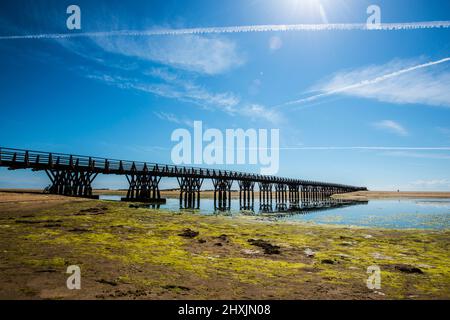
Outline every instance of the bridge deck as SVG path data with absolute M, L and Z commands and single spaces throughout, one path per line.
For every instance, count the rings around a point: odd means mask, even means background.
M 88 172 L 105 174 L 128 175 L 146 173 L 162 177 L 183 177 L 202 178 L 228 180 L 249 181 L 265 183 L 279 183 L 291 185 L 330 187 L 343 188 L 355 190 L 361 190 L 366 188 L 333 183 L 287 178 L 232 171 L 179 166 L 133 161 L 111 159 L 96 157 L 56 153 L 7 148 L 0 147 L 0 167 L 7 167 L 12 170 L 19 169 L 31 169 L 35 171 L 46 170 L 71 170 L 81 172 Z

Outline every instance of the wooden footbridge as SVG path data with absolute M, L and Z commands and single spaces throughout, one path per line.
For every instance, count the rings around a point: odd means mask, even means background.
M 335 194 L 364 190 L 367 188 L 338 184 L 262 175 L 232 171 L 179 166 L 142 162 L 110 159 L 95 157 L 7 148 L 0 147 L 0 167 L 6 167 L 11 170 L 22 169 L 31 169 L 35 171 L 45 171 L 51 182 L 48 192 L 61 195 L 83 197 L 92 197 L 92 183 L 98 174 L 106 174 L 123 175 L 127 178 L 129 185 L 127 196 L 121 200 L 154 203 L 164 203 L 165 199 L 161 198 L 159 186 L 161 178 L 171 177 L 177 179 L 180 189 L 180 206 L 187 208 L 198 208 L 200 203 L 200 190 L 205 179 L 211 179 L 214 187 L 214 199 L 215 207 L 221 209 L 229 209 L 231 202 L 231 189 L 234 182 L 238 183 L 240 205 L 242 209 L 249 209 L 253 207 L 255 185 L 258 184 L 260 206 L 271 205 L 274 199 L 277 207 L 281 210 L 286 207 L 294 208 L 302 202 L 311 202 L 325 199 Z

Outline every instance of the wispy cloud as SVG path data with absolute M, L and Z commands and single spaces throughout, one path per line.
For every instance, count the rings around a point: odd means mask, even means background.
M 159 119 L 171 122 L 176 124 L 183 125 L 190 127 L 192 127 L 194 121 L 186 118 L 185 117 L 181 117 L 171 113 L 161 112 L 154 112 L 154 113 Z
M 292 150 L 315 150 L 319 151 L 322 150 L 328 151 L 326 150 L 342 150 L 346 151 L 353 150 L 373 150 L 378 151 L 382 150 L 391 151 L 398 151 L 396 150 L 403 151 L 450 151 L 450 147 L 414 147 L 392 146 L 286 146 L 279 149 Z
M 170 81 L 166 83 L 149 82 L 141 79 L 114 75 L 110 75 L 95 72 L 85 76 L 89 78 L 104 82 L 109 85 L 113 85 L 122 89 L 131 89 L 153 94 L 159 96 L 178 100 L 190 103 L 209 109 L 218 109 L 232 114 L 240 101 L 240 99 L 230 92 L 220 93 L 212 93 L 191 81 L 178 79 L 174 76 Z M 163 72 L 160 76 L 169 80 L 170 74 Z
M 438 60 L 419 64 L 415 61 L 395 60 L 383 65 L 365 67 L 354 70 L 339 72 L 332 76 L 331 79 L 326 80 L 311 89 L 320 93 L 308 97 L 288 102 L 281 106 L 285 106 L 309 103 L 328 96 L 339 94 L 359 97 L 376 99 L 382 101 L 394 103 L 419 103 L 429 105 L 450 107 L 450 72 L 444 69 L 435 69 L 430 68 L 450 61 L 450 57 Z
M 131 37 L 142 36 L 166 36 L 195 35 L 237 33 L 252 32 L 270 32 L 303 31 L 339 31 L 368 30 L 372 32 L 377 31 L 406 30 L 441 28 L 450 28 L 450 21 L 425 21 L 423 22 L 389 23 L 382 23 L 374 29 L 369 29 L 366 23 L 338 23 L 306 24 L 259 25 L 234 26 L 216 27 L 183 28 L 179 29 L 159 29 L 155 28 L 147 30 L 124 30 L 91 32 L 73 33 L 50 33 L 0 36 L 0 40 L 31 39 L 58 39 L 69 38 L 92 37 L 131 36 Z
M 236 109 L 236 113 L 247 117 L 253 120 L 263 120 L 270 123 L 279 125 L 285 122 L 286 120 L 282 114 L 275 110 L 267 107 L 260 104 L 245 104 Z
M 91 38 L 98 46 L 107 52 L 124 56 L 136 58 L 146 61 L 156 62 L 176 68 L 189 71 L 197 72 L 202 74 L 213 75 L 223 73 L 231 69 L 244 64 L 245 58 L 238 52 L 236 43 L 229 39 L 214 37 L 209 37 L 194 35 L 186 35 L 179 37 L 160 37 L 149 39 L 133 37 L 105 37 Z
M 392 120 L 384 120 L 371 124 L 375 127 L 379 129 L 383 130 L 402 136 L 406 136 L 408 135 L 408 131 L 399 123 Z
M 143 43 L 116 38 L 117 42 L 110 39 L 94 41 L 101 50 L 97 55 L 87 53 L 87 47 L 80 45 L 67 44 L 67 40 L 62 40 L 61 44 L 70 51 L 109 68 L 109 73 L 95 69 L 89 70 L 85 68 L 81 69 L 83 76 L 123 89 L 135 90 L 179 101 L 191 103 L 206 109 L 222 111 L 232 116 L 241 115 L 252 120 L 261 120 L 277 124 L 283 121 L 281 113 L 259 104 L 241 101 L 241 98 L 232 92 L 213 92 L 195 82 L 196 77 L 191 75 L 191 71 L 209 76 L 226 70 L 243 62 L 236 53 L 234 44 L 225 40 L 212 39 L 207 40 L 196 37 L 190 37 L 191 42 L 183 40 L 180 44 L 173 40 L 155 46 L 146 42 Z M 105 65 L 101 57 L 103 52 L 120 55 L 127 60 Z M 161 113 L 158 115 L 168 121 L 177 122 L 182 121 L 166 113 Z M 146 63 L 155 60 L 167 66 L 145 68 Z M 213 45 L 217 48 L 189 49 L 196 46 L 196 41 L 200 42 L 205 46 Z M 134 68 L 129 68 L 131 61 L 135 64 Z M 171 55 L 171 51 L 177 51 L 176 56 Z M 135 61 L 141 59 L 141 63 Z M 121 67 L 124 63 L 126 68 Z M 175 47 L 179 47 L 178 52 Z

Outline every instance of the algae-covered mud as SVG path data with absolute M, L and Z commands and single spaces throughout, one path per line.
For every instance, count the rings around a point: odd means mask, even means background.
M 43 196 L 40 200 L 35 194 L 28 202 L 25 195 L 18 201 L 0 203 L 0 299 L 65 299 L 290 299 L 450 299 L 449 230 L 398 230 L 316 225 L 297 223 L 259 221 L 251 217 L 207 216 L 131 207 L 125 203 Z M 81 290 L 69 290 L 65 284 L 69 276 L 66 272 L 69 265 L 78 265 L 81 270 Z M 367 268 L 377 265 L 381 271 L 381 289 L 367 288 Z

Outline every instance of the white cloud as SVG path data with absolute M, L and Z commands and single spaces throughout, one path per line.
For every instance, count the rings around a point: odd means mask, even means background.
M 189 119 L 182 117 L 177 116 L 171 113 L 161 112 L 154 112 L 154 113 L 159 119 L 167 121 L 181 125 L 186 125 L 184 126 L 192 127 L 193 125 L 193 121 Z
M 240 99 L 230 92 L 217 93 L 213 93 L 189 80 L 179 79 L 176 76 L 162 70 L 155 69 L 149 72 L 171 81 L 166 83 L 159 83 L 147 82 L 134 78 L 127 78 L 118 76 L 94 73 L 86 76 L 89 78 L 105 82 L 106 84 L 113 85 L 122 89 L 132 89 L 153 94 L 159 96 L 178 100 L 191 103 L 209 109 L 218 109 L 232 114 L 239 103 Z
M 318 94 L 283 104 L 290 105 L 311 102 L 324 97 L 337 94 L 375 99 L 379 101 L 402 104 L 423 104 L 428 105 L 450 107 L 450 72 L 444 68 L 440 68 L 438 65 L 449 62 L 450 56 L 443 59 L 419 64 L 419 61 L 403 60 L 395 60 L 383 65 L 379 65 L 369 66 L 353 70 L 337 72 L 332 77 L 313 87 L 312 90 L 320 92 Z
M 244 63 L 244 58 L 238 53 L 236 44 L 232 41 L 224 38 L 212 37 L 207 37 L 195 35 L 186 35 L 178 37 L 162 37 L 152 38 L 130 37 L 97 37 L 91 39 L 104 50 L 108 52 L 141 59 L 145 61 L 152 61 L 180 69 L 210 75 L 220 74 L 225 72 Z
M 275 51 L 279 50 L 282 46 L 283 43 L 282 42 L 281 38 L 278 36 L 271 36 L 269 40 L 269 47 L 271 51 Z
M 400 124 L 399 123 L 392 120 L 383 120 L 372 124 L 374 125 L 373 126 L 379 129 L 388 131 L 389 132 L 394 133 L 401 136 L 406 136 L 408 135 L 408 131 Z
M 277 111 L 273 109 L 270 109 L 262 105 L 258 104 L 249 104 L 242 106 L 238 109 L 237 113 L 250 118 L 253 120 L 264 120 L 271 123 L 276 124 L 281 124 L 285 120 L 283 116 Z
M 254 103 L 241 101 L 240 97 L 232 92 L 214 92 L 194 82 L 196 75 L 176 70 L 175 67 L 181 65 L 180 60 L 171 60 L 167 57 L 167 66 L 161 67 L 150 67 L 143 61 L 136 61 L 136 57 L 146 60 L 154 59 L 154 52 L 145 52 L 145 48 L 153 49 L 149 43 L 139 44 L 134 41 L 130 42 L 108 39 L 97 40 L 101 50 L 95 44 L 94 48 L 79 44 L 75 48 L 65 45 L 66 41 L 59 40 L 60 44 L 74 53 L 96 62 L 105 67 L 109 67 L 110 71 L 108 72 L 82 67 L 77 68 L 84 76 L 122 89 L 135 90 L 183 102 L 188 102 L 209 110 L 219 110 L 232 116 L 239 115 L 255 120 L 262 120 L 276 124 L 284 121 L 283 116 L 276 110 Z M 218 72 L 224 70 L 224 63 L 212 66 L 214 59 L 201 62 L 202 70 L 206 73 Z M 97 56 L 104 56 L 105 52 L 123 55 L 123 59 L 115 59 L 114 63 L 109 64 L 110 59 L 104 60 L 97 59 Z M 184 122 L 168 113 L 158 113 L 159 117 L 175 123 Z M 261 81 L 256 79 L 249 90 L 253 94 L 257 94 Z M 190 69 L 196 58 L 190 56 L 191 63 L 183 64 L 183 68 Z M 189 44 L 192 47 L 200 37 L 190 37 L 196 40 Z M 121 68 L 122 63 L 128 67 L 131 63 L 134 68 Z M 226 41 L 220 40 L 221 43 L 225 43 L 225 48 L 230 44 Z M 182 55 L 182 51 L 176 54 Z M 220 52 L 217 56 L 223 56 Z M 216 41 L 212 41 L 219 46 Z M 188 46 L 187 42 L 183 45 Z M 234 60 L 230 59 L 227 63 Z
M 86 77 L 104 82 L 107 84 L 115 86 L 122 89 L 131 89 L 154 94 L 162 97 L 176 99 L 195 104 L 202 107 L 213 110 L 213 109 L 225 112 L 232 116 L 241 115 L 254 120 L 263 120 L 275 124 L 280 124 L 285 120 L 281 113 L 277 111 L 258 104 L 246 103 L 240 101 L 240 99 L 230 92 L 220 93 L 212 93 L 201 87 L 189 81 L 178 78 L 163 70 L 154 69 L 149 72 L 155 75 L 159 75 L 163 78 L 171 79 L 173 84 L 167 83 L 159 84 L 151 83 L 147 83 L 134 79 L 102 74 L 91 74 Z M 176 123 L 190 125 L 191 120 L 178 118 L 174 114 L 159 112 L 154 112 L 159 118 Z

